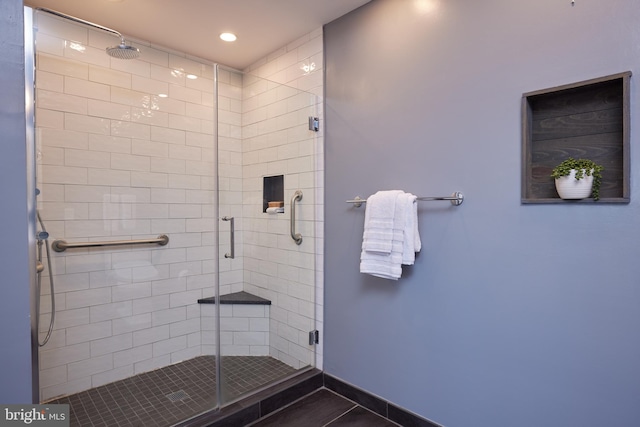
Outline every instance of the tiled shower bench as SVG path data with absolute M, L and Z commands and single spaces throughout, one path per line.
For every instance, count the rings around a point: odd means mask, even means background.
M 264 356 L 269 355 L 269 318 L 271 301 L 249 293 L 242 291 L 220 296 L 220 342 L 222 355 L 245 356 Z M 203 329 L 214 331 L 215 327 L 215 296 L 197 300 L 201 307 L 201 313 L 203 324 Z M 214 341 L 210 343 L 202 343 L 214 345 Z

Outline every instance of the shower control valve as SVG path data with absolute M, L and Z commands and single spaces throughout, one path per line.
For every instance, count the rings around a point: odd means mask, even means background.
M 41 231 L 36 234 L 36 238 L 38 241 L 47 240 L 49 237 L 49 233 L 45 231 Z

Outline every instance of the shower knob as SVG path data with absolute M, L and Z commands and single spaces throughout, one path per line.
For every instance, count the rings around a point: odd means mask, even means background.
M 49 237 L 49 233 L 45 231 L 41 231 L 36 234 L 36 239 L 39 240 L 47 240 Z

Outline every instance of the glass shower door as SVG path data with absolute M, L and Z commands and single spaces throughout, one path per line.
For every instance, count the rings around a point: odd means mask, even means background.
M 37 10 L 34 14 L 36 73 L 36 165 L 37 207 L 41 221 L 42 262 L 46 267 L 41 274 L 39 374 L 41 402 L 70 403 L 72 425 L 131 425 L 170 425 L 215 407 L 216 360 L 207 349 L 208 324 L 201 321 L 200 299 L 216 294 L 217 266 L 217 221 L 214 74 L 213 65 L 137 42 L 142 52 L 139 59 L 126 60 L 107 57 L 105 47 L 120 43 L 112 34 Z M 44 345 L 54 311 L 51 337 Z
M 309 117 L 316 117 L 317 96 L 303 91 L 219 66 L 217 71 L 218 105 L 219 250 L 220 330 L 219 350 L 221 357 L 220 403 L 225 404 L 314 365 L 315 348 L 308 338 L 315 328 L 316 180 L 316 132 L 309 129 Z

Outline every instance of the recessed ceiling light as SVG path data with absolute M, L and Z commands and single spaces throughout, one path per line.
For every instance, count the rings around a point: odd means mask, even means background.
M 157 95 L 161 98 L 167 98 L 168 96 L 167 94 L 161 93 Z
M 186 78 L 193 80 L 197 79 L 199 77 L 197 76 L 192 74 L 188 74 L 187 73 Z
M 232 42 L 236 40 L 237 38 L 235 34 L 226 32 L 221 34 L 220 33 L 220 38 L 225 41 L 230 42 Z

